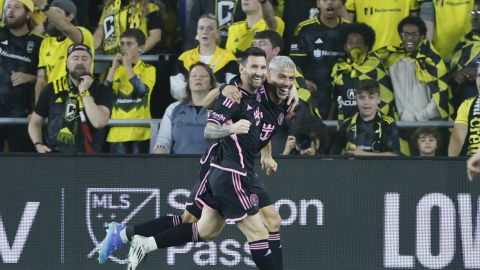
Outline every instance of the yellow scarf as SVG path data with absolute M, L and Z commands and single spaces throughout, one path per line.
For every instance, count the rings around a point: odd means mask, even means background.
M 404 57 L 408 57 L 415 62 L 416 75 L 418 80 L 427 84 L 432 94 L 434 100 L 440 113 L 440 117 L 444 120 L 451 120 L 451 117 L 454 110 L 451 104 L 452 95 L 451 90 L 447 82 L 448 80 L 448 75 L 447 68 L 440 55 L 435 50 L 431 44 L 426 38 L 419 45 L 416 51 L 410 54 L 402 47 L 396 47 L 390 46 L 377 51 L 377 55 L 381 55 L 385 60 L 384 62 L 387 69 Z
M 123 23 L 126 25 L 128 21 L 128 29 L 133 28 L 141 28 L 142 20 L 144 16 L 142 7 L 141 3 L 136 3 L 134 9 L 131 5 L 128 8 L 127 22 L 122 22 L 121 21 L 120 11 L 122 7 L 122 0 L 116 0 L 108 7 L 106 7 L 106 12 L 104 18 L 104 24 L 108 24 L 107 20 L 113 20 L 113 32 L 109 31 L 104 33 L 104 44 L 103 48 L 106 53 L 113 54 L 117 52 L 120 44 L 120 36 L 126 29 L 122 29 L 121 25 Z M 132 10 L 136 11 L 133 14 Z

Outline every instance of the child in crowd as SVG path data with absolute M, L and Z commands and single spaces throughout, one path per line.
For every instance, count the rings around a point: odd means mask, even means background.
M 411 137 L 410 144 L 411 151 L 412 155 L 417 156 L 421 156 L 425 157 L 430 156 L 434 156 L 438 155 L 441 144 L 441 136 L 439 132 L 436 128 L 428 127 L 422 127 L 415 130 Z

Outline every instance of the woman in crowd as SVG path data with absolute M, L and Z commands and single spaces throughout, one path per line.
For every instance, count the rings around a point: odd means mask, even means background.
M 185 97 L 185 86 L 186 82 L 185 77 L 191 65 L 198 62 L 202 62 L 206 64 L 212 69 L 217 81 L 220 83 L 228 83 L 235 75 L 238 71 L 238 65 L 236 61 L 236 58 L 233 54 L 218 46 L 219 30 L 217 18 L 211 14 L 205 14 L 200 17 L 197 24 L 197 38 L 199 45 L 192 50 L 186 51 L 179 56 L 176 69 L 170 78 L 171 90 L 171 94 L 173 98 L 180 100 Z
M 191 66 L 187 78 L 187 84 L 185 89 L 186 97 L 180 101 L 174 102 L 167 108 L 162 120 L 155 144 L 154 149 L 154 153 L 161 154 L 173 153 L 178 154 L 202 154 L 210 144 L 204 137 L 204 133 L 207 117 L 207 111 L 203 106 L 202 100 L 208 93 L 212 89 L 216 87 L 216 79 L 212 71 L 206 63 L 198 62 Z

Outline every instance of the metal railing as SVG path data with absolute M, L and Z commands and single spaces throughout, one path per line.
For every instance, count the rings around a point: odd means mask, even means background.
M 113 60 L 113 55 L 110 55 L 96 54 L 94 60 L 94 73 L 98 74 L 106 72 L 110 66 L 111 61 Z M 171 57 L 177 57 L 177 55 L 173 54 L 156 54 L 154 55 L 142 55 L 141 54 L 140 59 L 144 61 L 144 62 L 157 63 L 162 59 L 166 62 L 170 60 Z
M 161 119 L 121 119 L 110 119 L 107 125 L 110 126 L 134 126 L 145 127 L 150 126 L 151 130 L 150 141 L 150 150 L 152 150 L 156 139 L 161 121 Z M 449 121 L 396 121 L 397 126 L 401 129 L 406 128 L 431 127 L 445 128 L 449 128 L 453 127 L 453 122 Z M 27 118 L 0 118 L 0 125 L 24 125 L 29 123 Z M 334 127 L 338 126 L 338 121 L 328 120 L 323 122 L 329 127 Z

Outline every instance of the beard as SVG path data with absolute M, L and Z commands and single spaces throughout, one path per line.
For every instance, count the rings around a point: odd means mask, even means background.
M 56 28 L 53 24 L 54 23 L 48 23 L 46 27 L 46 33 L 50 36 L 55 37 L 59 37 L 63 35 L 61 31 Z
M 74 69 L 74 70 L 70 72 L 70 76 L 71 75 L 73 79 L 78 80 L 80 80 L 81 77 L 85 75 L 89 75 L 89 73 L 86 68 L 82 65 L 81 64 L 77 64 Z
M 23 27 L 28 24 L 26 23 L 28 22 L 26 14 L 25 14 L 22 16 L 17 18 L 12 21 L 9 21 L 8 17 L 5 24 L 8 28 L 13 29 L 18 29 Z

